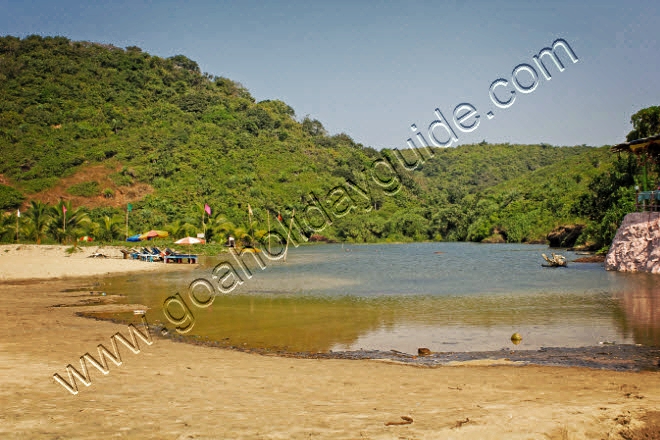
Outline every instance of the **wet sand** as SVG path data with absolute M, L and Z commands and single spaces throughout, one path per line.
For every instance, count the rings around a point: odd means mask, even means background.
M 79 383 L 79 393 L 74 396 L 52 378 L 56 372 L 68 380 L 65 368 L 69 363 L 80 370 L 79 359 L 86 352 L 99 359 L 96 348 L 100 343 L 112 351 L 111 336 L 119 332 L 128 337 L 127 325 L 82 318 L 77 313 L 95 310 L 138 309 L 143 305 L 112 305 L 117 298 L 96 296 L 73 288 L 88 288 L 95 280 L 24 281 L 0 284 L 0 310 L 6 318 L 0 325 L 0 422 L 1 438 L 145 438 L 200 439 L 225 438 L 286 439 L 332 438 L 499 439 L 660 439 L 660 374 L 656 371 L 627 372 L 574 367 L 520 366 L 508 355 L 498 360 L 475 360 L 455 366 L 415 367 L 392 360 L 306 359 L 272 356 L 180 343 L 151 332 L 151 346 L 138 339 L 140 352 L 134 355 L 122 343 L 117 344 L 123 363 L 119 367 L 108 361 L 109 374 L 104 375 L 87 362 L 91 383 L 88 388 Z M 142 331 L 137 315 L 133 323 Z

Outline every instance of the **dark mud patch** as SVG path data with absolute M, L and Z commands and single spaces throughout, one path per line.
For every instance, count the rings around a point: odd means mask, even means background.
M 605 261 L 605 256 L 603 255 L 594 255 L 590 256 L 582 257 L 573 260 L 573 262 L 582 263 L 604 263 Z

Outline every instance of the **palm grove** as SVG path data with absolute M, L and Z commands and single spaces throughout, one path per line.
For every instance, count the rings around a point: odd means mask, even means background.
M 321 122 L 307 117 L 297 119 L 293 109 L 279 99 L 256 102 L 247 89 L 232 80 L 201 72 L 197 63 L 180 54 L 166 59 L 145 53 L 138 47 L 121 48 L 88 42 L 73 42 L 63 37 L 30 36 L 23 39 L 9 36 L 0 38 L 0 212 L 0 241 L 70 242 L 86 234 L 103 243 L 123 239 L 128 234 L 163 228 L 176 238 L 205 231 L 210 241 L 223 242 L 229 234 L 246 241 L 258 240 L 267 230 L 267 212 L 279 212 L 284 218 L 305 207 L 307 194 L 324 194 L 347 181 L 361 182 L 370 193 L 370 210 L 357 209 L 333 221 L 318 239 L 358 242 L 440 240 L 544 242 L 548 233 L 561 225 L 586 224 L 578 243 L 598 248 L 608 245 L 623 215 L 633 209 L 633 185 L 657 178 L 658 169 L 641 169 L 636 157 L 612 155 L 607 147 L 490 144 L 485 142 L 448 149 L 433 149 L 434 156 L 413 172 L 400 168 L 390 151 L 365 147 L 344 134 L 328 135 Z M 391 197 L 363 178 L 363 172 L 376 158 L 389 157 L 401 179 L 401 190 Z M 630 139 L 660 133 L 660 111 L 654 106 L 632 115 Z M 126 232 L 126 203 L 133 205 Z M 212 206 L 212 215 L 204 217 L 204 204 Z M 255 215 L 248 216 L 248 204 Z

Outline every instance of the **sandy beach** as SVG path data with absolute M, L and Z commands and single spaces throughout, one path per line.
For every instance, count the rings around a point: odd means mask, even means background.
M 167 270 L 165 265 L 113 259 L 88 259 L 81 253 L 68 257 L 60 247 L 13 245 L 0 247 L 0 306 L 5 319 L 0 325 L 0 433 L 2 438 L 19 439 L 93 438 L 206 439 L 228 438 L 273 439 L 660 439 L 660 372 L 618 372 L 580 368 L 498 365 L 481 362 L 433 368 L 421 368 L 374 360 L 300 359 L 260 355 L 174 342 L 151 331 L 151 346 L 138 339 L 139 353 L 132 353 L 125 345 L 117 344 L 123 363 L 118 366 L 109 361 L 106 376 L 87 362 L 91 385 L 85 386 L 78 381 L 79 393 L 75 396 L 52 378 L 55 372 L 67 380 L 66 365 L 71 364 L 80 371 L 80 357 L 87 352 L 98 359 L 97 347 L 100 343 L 112 351 L 111 337 L 119 332 L 129 338 L 128 326 L 76 316 L 77 312 L 112 308 L 137 309 L 143 305 L 112 305 L 117 298 L 92 296 L 72 289 L 88 287 L 103 274 L 137 270 Z M 133 322 L 143 332 L 138 315 Z
M 176 267 L 180 269 L 182 265 L 165 265 L 124 259 L 119 247 L 109 246 L 89 246 L 79 247 L 77 251 L 72 253 L 65 252 L 72 246 L 50 245 L 10 244 L 12 245 L 0 245 L 0 281 L 35 280 L 47 280 L 78 277 L 100 276 L 108 274 L 142 271 L 153 271 Z M 104 254 L 107 258 L 89 258 L 96 253 Z

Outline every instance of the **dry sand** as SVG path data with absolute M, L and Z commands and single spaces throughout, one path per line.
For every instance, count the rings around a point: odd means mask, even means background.
M 152 346 L 138 340 L 141 351 L 136 355 L 118 343 L 123 363 L 119 367 L 108 361 L 109 373 L 105 376 L 88 363 L 91 386 L 79 385 L 79 393 L 73 396 L 52 378 L 56 372 L 68 380 L 64 367 L 70 363 L 79 369 L 79 357 L 87 352 L 98 358 L 96 348 L 100 343 L 112 350 L 110 339 L 117 331 L 128 336 L 127 326 L 75 316 L 76 311 L 91 310 L 93 306 L 63 307 L 88 301 L 91 295 L 62 290 L 91 284 L 93 280 L 74 279 L 50 281 L 16 281 L 0 283 L 0 311 L 5 318 L 0 326 L 0 438 L 45 439 L 133 438 L 138 439 L 209 439 L 226 438 L 277 439 L 660 439 L 660 373 L 629 373 L 577 368 L 473 365 L 432 368 L 412 367 L 376 361 L 322 360 L 271 357 L 179 343 L 152 334 Z M 4 277 L 33 259 L 33 251 L 0 257 L 0 272 Z M 55 277 L 70 275 L 67 259 L 61 255 L 43 260 L 38 269 Z M 111 270 L 105 265 L 100 273 L 85 265 L 85 270 L 98 275 Z M 405 422 L 402 415 L 413 421 L 403 425 L 386 425 L 392 422 Z M 113 297 L 94 297 L 112 303 Z
M 89 276 L 96 276 L 114 273 L 163 270 L 165 265 L 133 260 L 124 260 L 119 247 L 107 246 L 89 246 L 79 247 L 77 251 L 70 254 L 65 251 L 72 246 L 52 245 L 37 245 L 14 244 L 10 245 L 0 245 L 0 281 L 23 280 L 43 280 Z M 109 258 L 88 258 L 95 253 L 101 253 Z M 169 268 L 182 266 L 173 264 L 165 266 Z

